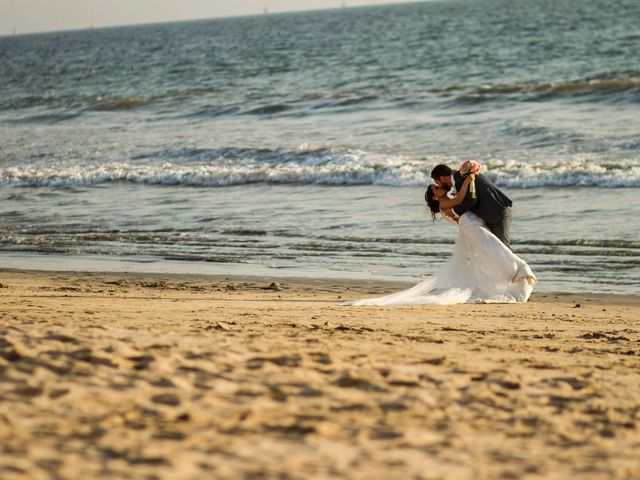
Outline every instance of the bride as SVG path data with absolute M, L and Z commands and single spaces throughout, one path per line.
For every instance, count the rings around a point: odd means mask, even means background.
M 469 210 L 458 218 L 452 208 L 462 203 L 471 184 L 475 179 L 475 174 L 469 174 L 455 198 L 448 198 L 447 190 L 434 184 L 428 186 L 425 198 L 428 204 L 434 221 L 438 212 L 446 219 L 458 224 L 459 230 L 453 255 L 433 276 L 407 290 L 381 297 L 349 302 L 345 305 L 396 305 L 429 304 L 493 303 L 518 303 L 527 301 L 537 281 L 535 276 L 526 262 L 516 255 L 495 236 L 484 224 L 483 220 Z

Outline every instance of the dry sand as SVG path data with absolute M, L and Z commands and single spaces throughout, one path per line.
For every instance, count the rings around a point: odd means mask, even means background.
M 640 297 L 626 296 L 535 294 L 528 304 L 392 307 L 342 307 L 338 301 L 392 292 L 400 286 L 322 281 L 283 281 L 287 285 L 265 289 L 275 280 L 149 275 L 48 273 L 0 271 L 0 479 L 335 479 L 640 479 Z

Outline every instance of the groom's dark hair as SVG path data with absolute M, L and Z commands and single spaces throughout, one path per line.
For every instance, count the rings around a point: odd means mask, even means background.
M 432 169 L 431 174 L 431 178 L 435 180 L 436 180 L 443 176 L 447 177 L 452 175 L 453 171 L 449 166 L 442 164 L 438 165 Z

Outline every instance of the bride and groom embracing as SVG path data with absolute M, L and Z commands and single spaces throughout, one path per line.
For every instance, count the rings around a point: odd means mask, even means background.
M 434 221 L 438 214 L 458 226 L 458 235 L 453 254 L 440 268 L 435 275 L 407 290 L 377 298 L 367 299 L 346 303 L 350 305 L 399 305 L 424 304 L 497 303 L 519 303 L 527 301 L 537 281 L 535 276 L 526 262 L 511 251 L 509 233 L 511 221 L 511 211 L 512 201 L 492 183 L 489 178 L 480 173 L 480 165 L 476 162 L 466 162 L 456 171 L 445 165 L 437 165 L 430 174 L 435 183 L 429 185 L 424 196 Z

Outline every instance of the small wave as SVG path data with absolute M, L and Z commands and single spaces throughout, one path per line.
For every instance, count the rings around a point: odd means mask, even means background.
M 170 149 L 139 155 L 129 162 L 88 162 L 79 164 L 73 161 L 39 162 L 31 164 L 3 165 L 0 169 L 0 186 L 15 187 L 65 187 L 116 183 L 208 187 L 222 187 L 255 183 L 272 184 L 361 185 L 420 186 L 430 183 L 430 168 L 441 160 L 419 159 L 398 155 L 386 155 L 357 150 L 346 150 L 304 145 L 297 151 L 284 150 L 228 148 L 224 149 L 198 149 L 188 148 Z M 576 160 L 540 162 L 484 160 L 486 174 L 498 185 L 512 188 L 567 187 L 633 188 L 640 186 L 640 159 L 613 162 L 603 159 L 584 158 Z
M 619 94 L 632 95 L 631 99 L 640 100 L 640 75 L 635 74 L 625 78 L 592 78 L 572 80 L 562 80 L 555 82 L 528 82 L 505 84 L 462 85 L 454 85 L 429 89 L 428 92 L 448 98 L 453 97 L 447 104 L 453 107 L 457 104 L 474 104 L 502 100 L 541 101 L 556 98 L 590 97 L 608 100 L 619 98 Z
M 186 118 L 213 118 L 231 115 L 242 115 L 269 116 L 294 111 L 293 105 L 282 103 L 278 104 L 273 104 L 254 106 L 245 106 L 244 108 L 240 105 L 225 104 L 215 105 L 211 104 L 199 107 L 195 110 L 185 115 Z
M 346 93 L 338 93 L 328 96 L 330 97 L 322 97 L 315 101 L 309 104 L 310 108 L 316 111 L 335 109 L 336 112 L 347 112 L 353 109 L 349 107 L 355 107 L 366 108 L 362 105 L 379 100 L 379 96 L 368 94 Z
M 239 106 L 231 105 L 205 105 L 207 106 L 200 107 L 196 110 L 186 115 L 187 118 L 214 118 L 223 116 L 228 115 L 232 115 L 237 114 L 240 110 Z
M 189 262 L 225 263 L 246 263 L 246 261 L 236 256 L 218 256 L 190 254 L 179 254 L 166 252 L 166 253 L 160 255 L 166 260 Z
M 298 147 L 297 152 L 299 155 L 321 152 L 330 150 L 330 146 L 324 144 L 324 145 L 304 143 Z
M 590 247 L 596 249 L 611 249 L 631 251 L 632 250 L 640 250 L 640 241 L 636 240 L 614 239 L 573 239 L 555 240 L 533 239 L 524 239 L 522 240 L 514 240 L 514 245 L 533 247 L 538 250 L 542 247 L 556 247 L 560 248 L 569 247 Z M 442 245 L 455 243 L 450 239 L 433 238 L 389 237 L 365 237 L 343 236 L 324 236 L 319 239 L 334 242 L 348 242 L 356 244 L 379 243 L 412 245 L 412 244 L 435 245 Z M 640 252 L 633 252 L 633 256 L 640 255 Z
M 393 244 L 412 245 L 416 244 L 423 245 L 430 245 L 453 244 L 454 240 L 448 239 L 419 237 L 421 238 L 401 237 L 364 237 L 342 236 L 323 236 L 318 239 L 323 240 L 337 242 L 348 242 L 361 244 L 372 243 L 384 243 Z
M 36 107 L 59 108 L 72 108 L 82 106 L 85 97 L 76 97 L 63 95 L 59 96 L 46 96 L 28 95 L 10 98 L 6 98 L 0 101 L 0 110 L 15 110 L 26 109 Z
M 139 98 L 132 98 L 128 97 L 109 99 L 111 98 L 95 97 L 90 105 L 90 109 L 97 111 L 108 111 L 131 110 L 135 109 L 155 103 L 153 99 Z
M 293 108 L 289 105 L 285 104 L 271 104 L 257 107 L 243 112 L 243 114 L 252 115 L 272 115 L 280 113 L 291 110 Z
M 597 248 L 640 249 L 640 241 L 636 240 L 612 239 L 570 239 L 551 241 L 553 240 L 545 240 L 536 239 L 532 240 L 523 240 L 518 243 L 523 244 L 545 246 L 549 246 L 566 247 L 570 246 L 589 247 Z
M 534 86 L 533 90 L 538 92 L 558 94 L 588 93 L 611 92 L 617 92 L 640 89 L 640 77 L 632 77 L 625 79 L 589 79 L 572 81 L 544 83 Z
M 588 141 L 585 136 L 575 131 L 565 129 L 548 127 L 529 122 L 520 121 L 512 123 L 500 131 L 506 136 L 518 138 L 522 145 L 532 148 L 539 148 L 561 144 L 579 143 Z
M 556 161 L 543 162 L 493 161 L 487 162 L 487 173 L 497 185 L 514 188 L 563 187 L 631 188 L 640 186 L 640 160 L 630 160 L 626 162 L 611 162 L 607 160 L 582 159 L 578 160 Z
M 49 109 L 68 109 L 80 111 L 84 109 L 101 111 L 118 110 L 129 110 L 149 105 L 157 102 L 157 99 L 151 98 L 125 97 L 89 96 L 59 95 L 59 96 L 52 95 L 50 96 L 27 96 L 10 98 L 0 103 L 0 109 L 5 110 L 17 110 L 41 107 Z
M 371 102 L 379 98 L 374 95 L 364 95 L 353 93 L 340 93 L 327 96 L 313 93 L 314 94 L 303 94 L 299 97 L 293 96 L 284 102 L 256 105 L 249 99 L 246 103 L 236 104 L 208 104 L 200 107 L 184 116 L 188 118 L 213 118 L 230 115 L 272 116 L 281 114 L 302 116 L 309 114 L 313 111 L 334 109 L 339 112 L 346 111 L 351 107 Z
M 67 121 L 72 120 L 80 116 L 82 112 L 63 112 L 59 113 L 41 114 L 26 116 L 8 120 L 8 123 L 17 124 L 30 124 L 34 123 L 45 124 L 54 124 Z
M 356 153 L 337 154 L 327 151 L 299 154 L 295 152 L 256 151 L 254 156 L 243 154 L 234 158 L 222 156 L 207 161 L 178 159 L 174 161 L 149 160 L 142 162 L 91 163 L 82 165 L 61 162 L 47 165 L 36 165 L 3 167 L 0 171 L 0 185 L 18 187 L 61 187 L 71 185 L 96 185 L 108 183 L 132 183 L 154 185 L 174 185 L 216 187 L 261 183 L 278 184 L 361 185 L 373 184 L 382 185 L 400 185 L 423 184 L 428 180 L 427 171 L 405 163 L 399 158 L 370 160 Z
M 253 229 L 225 229 L 222 233 L 231 235 L 246 236 L 264 236 L 268 234 L 265 230 Z
M 372 101 L 377 100 L 378 97 L 373 95 L 363 95 L 365 96 L 350 97 L 342 99 L 333 105 L 339 107 L 345 107 L 354 105 L 358 105 L 363 103 L 367 103 Z

